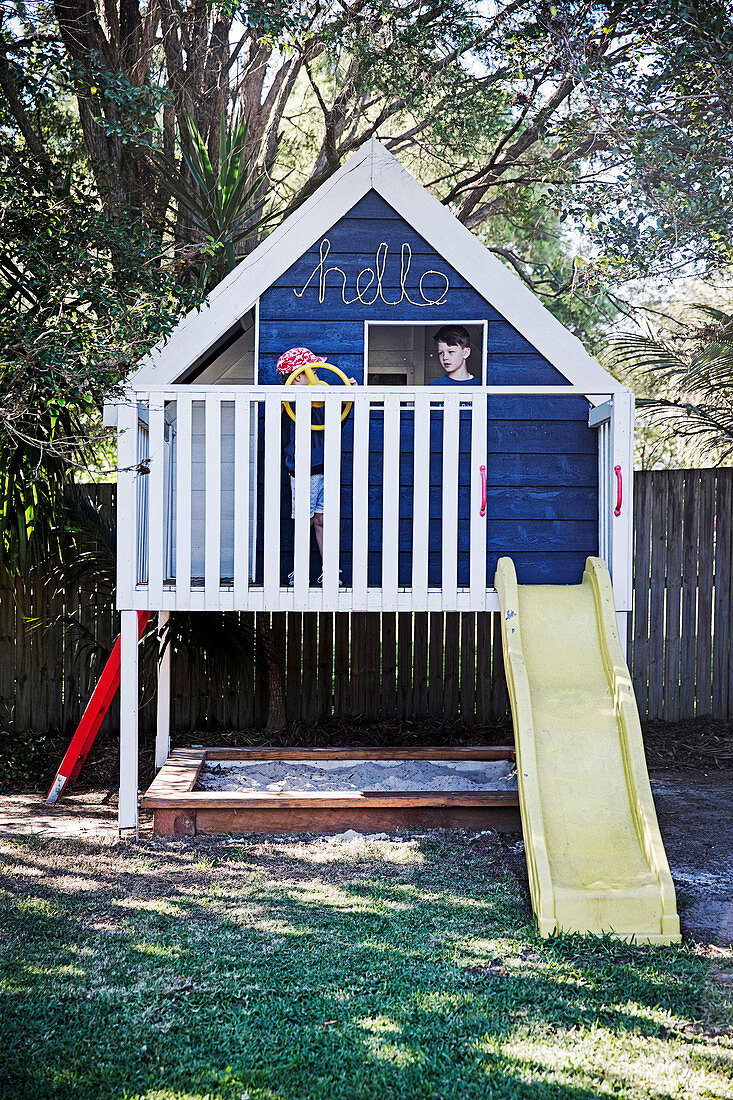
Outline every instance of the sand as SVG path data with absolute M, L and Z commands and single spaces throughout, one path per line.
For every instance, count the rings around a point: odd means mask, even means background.
M 470 791 L 517 790 L 516 765 L 507 761 L 469 761 L 395 760 L 279 761 L 221 761 L 205 765 L 195 789 L 238 792 L 327 791 Z

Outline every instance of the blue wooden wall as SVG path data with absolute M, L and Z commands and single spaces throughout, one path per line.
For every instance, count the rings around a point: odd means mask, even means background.
M 481 319 L 488 320 L 487 385 L 559 385 L 568 381 L 379 196 L 371 191 L 323 237 L 331 244 L 325 267 L 339 267 L 346 280 L 335 271 L 326 275 L 324 301 L 319 301 L 319 275 L 303 290 L 319 263 L 321 241 L 303 255 L 260 297 L 259 382 L 265 384 L 276 382 L 275 362 L 289 347 L 304 345 L 362 383 L 364 376 L 364 321 L 458 322 Z M 508 554 L 514 559 L 520 583 L 579 583 L 587 554 L 598 553 L 597 432 L 587 426 L 588 404 L 584 398 L 490 397 L 488 403 L 487 583 L 492 584 L 497 557 Z M 382 454 L 382 418 L 372 413 L 369 468 L 369 584 L 380 582 Z M 400 585 L 409 585 L 412 511 L 412 413 L 403 411 L 401 437 Z M 441 416 L 433 413 L 431 427 L 430 584 L 440 584 Z M 468 584 L 468 502 L 470 423 L 461 423 L 459 486 L 459 586 Z M 348 419 L 343 428 L 342 499 L 342 571 L 347 584 L 351 575 L 352 431 Z M 447 275 L 449 287 L 443 304 L 411 304 L 420 301 L 420 276 L 429 268 Z M 289 481 L 283 476 L 282 580 L 292 568 L 293 540 Z M 381 296 L 369 305 L 377 287 L 362 276 L 363 299 L 344 304 L 355 297 L 355 277 L 366 267 L 374 268 L 377 250 L 387 244 Z M 445 280 L 430 274 L 422 282 L 424 296 L 435 301 L 444 293 Z M 401 246 L 406 243 L 411 247 L 411 268 L 401 283 Z M 312 576 L 320 573 L 320 561 L 313 551 Z M 258 570 L 261 576 L 262 540 L 260 531 Z

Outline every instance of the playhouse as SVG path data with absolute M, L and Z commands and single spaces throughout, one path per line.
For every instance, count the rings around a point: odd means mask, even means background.
M 607 563 L 622 646 L 631 604 L 633 395 L 605 371 L 519 280 L 374 140 L 356 154 L 214 289 L 203 308 L 192 312 L 142 361 L 127 381 L 125 399 L 109 405 L 105 415 L 118 431 L 118 607 L 121 612 L 121 739 L 120 828 L 137 826 L 137 613 L 156 612 L 160 623 L 174 611 L 499 611 L 496 577 L 499 559 L 511 559 L 519 586 L 581 586 L 589 557 Z M 332 373 L 327 387 L 279 385 L 275 367 L 280 354 L 303 345 L 359 384 L 347 387 Z M 471 335 L 470 371 L 479 384 L 430 385 L 443 374 L 432 341 L 437 328 L 461 324 Z M 309 517 L 309 442 L 314 404 L 322 409 L 324 492 L 322 561 L 312 538 Z M 157 767 L 169 757 L 170 664 L 165 654 L 159 669 Z M 289 416 L 295 421 L 295 472 L 292 490 L 283 465 L 283 425 Z

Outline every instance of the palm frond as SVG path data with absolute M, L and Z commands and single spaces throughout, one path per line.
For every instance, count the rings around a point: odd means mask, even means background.
M 693 443 L 701 455 L 718 462 L 727 461 L 733 454 L 733 316 L 711 307 L 699 306 L 694 311 L 703 318 L 703 322 L 692 322 L 674 333 L 622 333 L 611 342 L 610 363 L 637 377 L 649 394 L 637 402 L 640 411 L 653 417 L 670 434 L 675 434 Z

